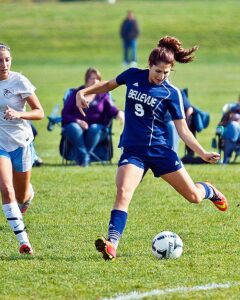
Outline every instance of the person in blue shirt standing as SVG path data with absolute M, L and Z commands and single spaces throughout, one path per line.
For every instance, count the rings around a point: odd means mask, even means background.
M 120 33 L 123 43 L 124 64 L 126 65 L 131 64 L 131 66 L 136 66 L 137 64 L 137 39 L 139 35 L 139 28 L 138 23 L 132 11 L 128 11 L 127 16 L 121 24 Z
M 168 183 L 180 194 L 190 202 L 198 204 L 204 199 L 209 199 L 220 211 L 227 211 L 228 203 L 224 195 L 211 184 L 204 182 L 194 183 L 178 157 L 169 144 L 167 127 L 163 120 L 166 112 L 170 113 L 181 139 L 204 160 L 210 163 L 215 163 L 221 158 L 218 153 L 205 151 L 192 134 L 186 123 L 181 91 L 167 79 L 175 62 L 188 63 L 193 60 L 193 53 L 197 50 L 196 46 L 190 49 L 183 48 L 181 42 L 173 37 L 166 36 L 161 38 L 156 48 L 151 51 L 148 61 L 148 69 L 131 68 L 125 71 L 112 80 L 98 83 L 88 88 L 79 91 L 76 96 L 76 102 L 80 112 L 84 114 L 83 109 L 88 106 L 89 100 L 88 95 L 95 93 L 100 93 L 112 90 L 123 84 L 127 86 L 125 108 L 125 123 L 123 132 L 120 139 L 119 147 L 123 147 L 123 152 L 120 158 L 116 178 L 117 193 L 115 202 L 111 213 L 107 238 L 103 237 L 98 238 L 95 242 L 96 249 L 101 252 L 105 260 L 113 260 L 116 256 L 116 250 L 127 221 L 129 205 L 135 190 L 148 170 L 151 169 L 155 177 L 160 177 Z

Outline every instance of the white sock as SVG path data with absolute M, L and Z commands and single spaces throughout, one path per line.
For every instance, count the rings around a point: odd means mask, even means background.
M 15 203 L 3 204 L 2 207 L 3 211 L 6 218 L 12 230 L 15 234 L 17 239 L 18 240 L 20 245 L 25 244 L 31 245 L 30 244 L 27 234 L 25 230 L 25 226 L 23 222 L 22 215 L 19 209 L 17 202 L 13 202 Z

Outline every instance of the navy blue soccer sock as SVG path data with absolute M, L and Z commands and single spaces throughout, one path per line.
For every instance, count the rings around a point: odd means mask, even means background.
M 126 225 L 128 213 L 124 211 L 114 209 L 114 210 L 111 211 L 111 216 L 108 229 L 108 238 L 115 246 L 117 248 L 119 241 Z
M 204 187 L 205 191 L 205 195 L 204 199 L 211 199 L 214 195 L 214 191 L 211 186 L 210 187 L 207 183 L 203 182 L 197 182 L 197 183 L 202 185 Z

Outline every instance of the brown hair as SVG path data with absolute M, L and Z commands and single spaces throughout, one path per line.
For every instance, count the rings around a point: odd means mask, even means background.
M 187 63 L 193 61 L 194 57 L 194 56 L 190 55 L 198 49 L 197 45 L 193 47 L 194 48 L 186 49 L 182 47 L 182 43 L 178 39 L 174 37 L 167 36 L 160 39 L 158 44 L 157 47 L 152 50 L 149 56 L 149 64 L 150 66 L 155 65 L 161 62 L 168 64 L 174 65 L 175 61 L 179 62 L 180 63 Z
M 99 81 L 100 80 L 101 80 L 102 77 L 100 71 L 98 69 L 94 68 L 88 68 L 85 74 L 85 84 L 86 84 L 88 80 L 93 73 L 96 74 L 96 75 Z

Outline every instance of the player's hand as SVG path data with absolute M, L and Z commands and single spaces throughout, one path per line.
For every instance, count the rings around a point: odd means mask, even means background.
M 88 104 L 89 104 L 88 100 L 86 99 L 82 93 L 81 89 L 80 91 L 77 92 L 76 97 L 76 105 L 78 108 L 81 114 L 84 116 L 86 115 L 84 111 L 83 110 L 84 108 L 88 108 Z
M 7 108 L 4 113 L 4 119 L 6 120 L 21 119 L 21 112 L 15 110 L 8 106 L 7 107 Z
M 201 158 L 205 161 L 213 164 L 218 162 L 219 161 L 221 157 L 219 153 L 213 152 L 206 152 Z

